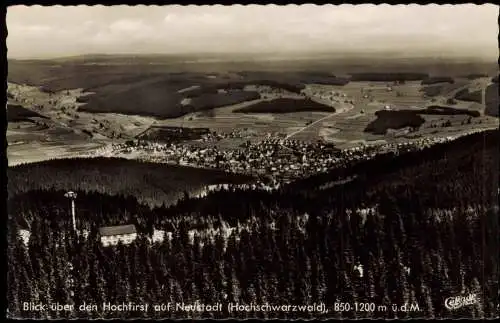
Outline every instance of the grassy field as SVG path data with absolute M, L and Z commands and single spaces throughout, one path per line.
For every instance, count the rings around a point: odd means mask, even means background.
M 34 163 L 56 158 L 68 158 L 73 157 L 79 153 L 83 153 L 101 147 L 103 144 L 97 141 L 80 140 L 64 141 L 60 140 L 51 142 L 43 141 L 46 134 L 33 132 L 28 135 L 27 134 L 17 137 L 15 135 L 7 133 L 9 140 L 9 144 L 7 148 L 7 157 L 9 166 L 14 166 L 25 163 Z
M 484 105 L 459 100 L 456 105 L 450 106 L 446 105 L 446 96 L 440 95 L 433 99 L 424 96 L 421 81 L 408 81 L 403 84 L 391 85 L 392 90 L 388 91 L 386 82 L 365 82 L 351 82 L 342 86 L 307 84 L 306 93 L 313 99 L 322 102 L 321 96 L 330 96 L 333 91 L 339 96 L 332 105 L 337 111 L 333 114 L 322 112 L 298 112 L 282 114 L 276 113 L 234 113 L 245 109 L 254 103 L 248 102 L 228 107 L 214 109 L 214 113 L 209 116 L 194 113 L 181 118 L 160 121 L 158 124 L 173 126 L 196 127 L 206 127 L 216 131 L 229 132 L 233 129 L 253 129 L 252 139 L 265 138 L 267 134 L 281 133 L 285 136 L 304 129 L 291 138 L 297 140 L 314 141 L 318 139 L 323 139 L 336 144 L 340 147 L 349 147 L 364 142 L 380 142 L 405 140 L 404 136 L 395 136 L 391 134 L 372 134 L 364 131 L 368 125 L 377 119 L 376 112 L 388 106 L 393 109 L 419 112 L 420 117 L 424 120 L 419 130 L 411 135 L 416 136 L 437 136 L 441 134 L 453 134 L 462 132 L 473 127 L 493 127 L 498 123 L 493 117 L 483 116 L 473 118 L 472 122 L 468 124 L 469 114 L 484 113 Z M 454 91 L 469 84 L 461 79 L 454 84 L 444 89 L 442 94 L 454 95 Z M 450 111 L 425 110 L 433 106 L 449 107 Z M 343 109 L 344 101 L 353 102 L 353 107 L 349 109 Z M 326 117 L 327 119 L 309 126 L 313 122 Z M 440 127 L 449 120 L 452 126 Z M 256 100 L 255 104 L 265 100 Z M 462 115 L 453 115 L 456 113 L 465 113 Z
M 461 62 L 439 62 L 435 60 L 382 60 L 374 57 L 360 59 L 356 62 L 346 58 L 320 58 L 305 60 L 279 61 L 266 62 L 251 59 L 231 61 L 217 60 L 204 60 L 199 57 L 186 57 L 171 55 L 128 56 L 124 55 L 89 55 L 62 59 L 42 61 L 34 60 L 28 61 L 10 60 L 8 81 L 19 84 L 25 84 L 43 88 L 46 93 L 77 89 L 87 92 L 87 96 L 78 98 L 80 110 L 86 112 L 116 113 L 164 118 L 175 118 L 197 110 L 234 104 L 255 98 L 255 94 L 245 94 L 235 91 L 224 93 L 213 93 L 217 89 L 238 89 L 249 84 L 267 85 L 298 93 L 303 89 L 306 84 L 349 85 L 348 81 L 381 81 L 385 82 L 404 81 L 408 82 L 429 79 L 429 74 L 448 76 L 443 73 L 464 75 L 473 70 L 479 74 L 491 69 L 490 64 L 483 63 L 472 65 Z M 192 98 L 198 97 L 187 109 L 181 102 L 187 97 Z M 419 72 L 425 69 L 427 73 Z
M 268 101 L 264 101 L 251 105 L 234 110 L 232 111 L 239 113 L 283 113 L 302 112 L 306 111 L 317 112 L 328 112 L 332 113 L 335 112 L 335 108 L 322 104 L 318 103 L 310 99 L 295 99 L 284 98 Z
M 246 132 L 250 140 L 258 140 L 270 135 L 293 135 L 293 139 L 314 141 L 320 138 L 343 145 L 357 144 L 361 141 L 394 140 L 393 136 L 369 134 L 363 130 L 378 117 L 374 113 L 382 109 L 411 110 L 424 109 L 432 105 L 471 110 L 484 114 L 484 104 L 460 100 L 448 105 L 448 100 L 464 89 L 471 92 L 486 89 L 492 77 L 478 77 L 497 69 L 497 64 L 485 64 L 418 60 L 384 60 L 372 58 L 359 60 L 345 58 L 325 59 L 313 61 L 267 62 L 248 61 L 228 62 L 214 60 L 208 63 L 201 60 L 178 57 L 117 57 L 105 56 L 81 57 L 50 61 L 9 61 L 9 81 L 17 84 L 9 83 L 9 100 L 48 117 L 54 122 L 45 129 L 40 124 L 31 134 L 33 140 L 42 142 L 58 135 L 69 136 L 68 129 L 78 137 L 86 134 L 93 141 L 130 139 L 152 127 L 163 126 L 206 128 L 215 131 L 230 132 L 236 129 Z M 493 126 L 498 119 L 487 116 L 478 117 L 470 124 L 462 125 L 468 116 L 420 115 L 425 121 L 416 135 L 439 135 L 439 132 L 462 131 L 468 127 Z M 271 102 L 278 99 L 295 100 L 304 98 L 329 107 L 323 112 L 259 113 L 241 113 L 253 106 L 271 106 Z M 15 122 L 9 126 L 8 141 L 30 141 L 30 137 L 23 137 L 23 132 L 30 134 L 28 125 Z M 448 120 L 454 125 L 445 129 L 431 128 Z M 229 139 L 223 145 L 228 147 L 234 146 Z M 334 85 L 340 79 L 351 81 Z M 447 77 L 453 77 L 454 83 L 449 83 Z M 486 97 L 494 97 L 490 89 Z M 473 73 L 477 75 L 473 77 L 463 77 Z M 19 85 L 22 82 L 33 86 Z
M 391 92 L 385 82 L 351 82 L 342 86 L 307 84 L 305 91 L 310 99 L 323 104 L 328 104 L 337 112 L 326 120 L 308 127 L 308 125 L 330 114 L 325 112 L 296 112 L 283 114 L 269 113 L 235 113 L 234 111 L 263 102 L 270 102 L 276 98 L 303 99 L 294 93 L 288 92 L 269 93 L 270 87 L 252 87 L 251 90 L 266 96 L 266 99 L 259 99 L 214 109 L 208 113 L 194 112 L 178 118 L 159 120 L 150 117 L 126 116 L 120 114 L 79 112 L 68 108 L 63 112 L 63 108 L 78 97 L 78 91 L 70 91 L 69 96 L 65 91 L 54 94 L 43 93 L 35 88 L 27 91 L 28 99 L 38 102 L 42 96 L 42 111 L 73 129 L 86 129 L 98 139 L 100 134 L 110 137 L 116 134 L 131 138 L 152 126 L 168 126 L 206 128 L 216 131 L 228 133 L 235 129 L 248 130 L 248 139 L 255 140 L 263 139 L 269 134 L 289 135 L 300 130 L 293 138 L 299 140 L 315 140 L 321 138 L 340 145 L 348 146 L 363 141 L 394 140 L 383 135 L 368 134 L 364 131 L 367 125 L 376 120 L 375 112 L 382 109 L 387 105 L 397 109 L 419 109 L 445 102 L 446 96 L 441 95 L 432 99 L 424 97 L 420 81 L 409 81 L 404 84 L 391 85 Z M 13 124 L 10 128 L 9 141 L 29 141 L 29 139 L 44 140 L 46 136 L 42 129 L 27 132 L 28 137 L 20 135 Z M 437 135 L 436 128 L 425 134 L 425 129 L 433 123 L 438 126 L 447 121 L 441 116 L 421 116 L 426 120 L 421 129 L 422 135 Z M 484 108 L 481 104 L 459 101 L 452 108 L 477 110 L 482 113 Z M 466 117 L 450 116 L 449 118 L 459 131 L 465 127 L 461 123 L 467 121 Z M 235 148 L 238 144 L 234 138 L 235 144 L 228 142 L 220 143 L 221 146 Z M 344 111 L 344 101 L 353 102 L 353 107 Z M 56 110 L 49 110 L 49 100 L 56 101 Z M 331 96 L 332 91 L 336 93 L 335 102 L 322 98 Z M 445 92 L 453 95 L 457 88 L 447 88 Z M 461 81 L 450 85 L 454 86 L 465 83 Z M 15 150 L 22 147 L 15 147 L 11 154 L 16 154 Z
M 82 105 L 76 101 L 85 96 L 81 89 L 67 90 L 56 92 L 48 92 L 43 90 L 38 87 L 8 83 L 8 93 L 12 96 L 9 100 L 24 107 L 29 107 L 29 110 L 41 113 L 50 119 L 50 121 L 44 121 L 46 128 L 54 127 L 65 128 L 75 132 L 84 132 L 94 139 L 115 138 L 128 138 L 132 137 L 148 128 L 155 120 L 150 117 L 144 117 L 133 115 L 129 115 L 109 113 L 91 113 L 79 111 L 78 107 Z M 9 124 L 9 128 L 13 129 L 18 126 L 14 124 Z
M 14 143 L 18 144 L 27 143 L 35 141 L 41 142 L 62 141 L 88 140 L 91 135 L 82 131 L 69 127 L 64 124 L 53 120 L 48 116 L 26 108 L 20 105 L 14 104 L 8 104 L 7 117 L 8 122 L 7 131 L 7 136 L 9 144 Z
M 428 79 L 430 76 L 426 73 L 408 72 L 380 72 L 376 73 L 372 72 L 365 72 L 361 73 L 351 73 L 351 81 L 366 81 L 383 82 L 406 81 L 415 81 Z
M 430 76 L 427 78 L 422 80 L 421 84 L 423 85 L 427 85 L 439 83 L 448 83 L 452 84 L 456 81 L 451 77 L 447 76 Z
M 150 128 L 135 138 L 145 140 L 161 141 L 170 142 L 177 142 L 189 140 L 196 140 L 201 138 L 201 136 L 210 132 L 207 128 L 181 128 L 176 127 L 172 128 L 168 127 L 150 127 Z
M 175 67 L 167 62 L 162 64 L 127 63 L 117 64 L 75 62 L 33 61 L 29 62 L 9 61 L 9 82 L 39 87 L 48 95 L 61 91 L 80 89 L 89 95 L 78 96 L 72 106 L 83 112 L 100 113 L 115 113 L 163 118 L 175 118 L 191 112 L 240 103 L 259 98 L 256 92 L 234 91 L 216 92 L 217 89 L 240 89 L 249 84 L 262 84 L 299 92 L 304 86 L 298 81 L 304 73 L 298 75 L 275 72 L 271 73 L 250 73 L 244 76 L 230 72 L 207 73 L 201 72 L 178 72 Z M 192 99 L 188 106 L 181 103 L 187 98 Z M 185 90 L 191 87 L 197 87 L 190 90 Z

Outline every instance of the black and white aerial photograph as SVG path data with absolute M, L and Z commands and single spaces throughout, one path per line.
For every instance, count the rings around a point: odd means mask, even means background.
M 38 6 L 13 5 L 7 8 L 6 152 L 7 166 L 6 316 L 11 319 L 350 319 L 494 319 L 499 317 L 499 87 L 498 4 L 419 5 L 305 5 L 284 5 Z

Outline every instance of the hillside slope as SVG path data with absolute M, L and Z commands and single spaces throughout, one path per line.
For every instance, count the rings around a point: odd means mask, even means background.
M 93 191 L 113 195 L 133 196 L 142 202 L 153 205 L 170 204 L 184 196 L 184 192 L 195 193 L 207 185 L 223 183 L 243 183 L 249 181 L 251 177 L 229 174 L 221 171 L 143 162 L 117 158 L 76 158 L 72 159 L 63 159 L 20 165 L 8 168 L 7 173 L 9 179 L 8 186 L 9 197 L 34 189 L 47 189 Z
M 76 241 L 63 235 L 70 230 L 64 191 L 34 190 L 10 199 L 8 264 L 9 306 L 10 313 L 33 318 L 46 318 L 48 313 L 21 311 L 15 295 L 21 295 L 25 301 L 34 301 L 39 297 L 49 297 L 55 302 L 62 302 L 71 298 L 64 282 L 69 273 L 67 262 L 72 262 L 75 269 L 75 302 L 133 302 L 139 299 L 150 304 L 165 301 L 193 303 L 234 302 L 249 304 L 277 304 L 285 298 L 293 304 L 323 303 L 332 310 L 340 298 L 345 302 L 373 303 L 390 307 L 394 304 L 419 304 L 413 311 L 354 311 L 344 312 L 256 311 L 191 313 L 189 318 L 278 318 L 283 319 L 312 318 L 399 318 L 495 318 L 498 314 L 499 261 L 498 189 L 499 136 L 496 130 L 469 136 L 419 152 L 397 156 L 389 154 L 344 170 L 324 174 L 293 184 L 275 192 L 241 191 L 213 192 L 203 199 L 187 199 L 169 208 L 147 209 L 133 198 L 82 192 L 78 204 L 82 214 L 78 225 L 90 228 L 89 239 Z M 152 245 L 145 239 L 139 239 L 128 247 L 103 248 L 97 238 L 97 226 L 136 223 L 141 234 L 151 232 L 153 227 L 169 231 L 173 237 Z M 145 312 L 61 312 L 52 314 L 58 317 L 129 318 L 144 316 Z M 443 299 L 465 293 L 476 293 L 482 301 L 450 312 L 444 305 Z M 15 235 L 16 229 L 28 225 L 32 229 L 28 250 Z M 325 189 L 320 186 L 347 174 L 356 174 L 356 179 L 343 185 Z M 147 316 L 157 318 L 185 318 L 185 312 L 152 312 Z

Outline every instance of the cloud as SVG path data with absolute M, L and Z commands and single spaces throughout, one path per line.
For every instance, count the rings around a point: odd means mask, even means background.
M 19 6 L 9 7 L 7 17 L 9 55 L 47 55 L 64 56 L 68 51 L 103 53 L 138 51 L 148 52 L 217 51 L 239 52 L 251 51 L 294 51 L 306 49 L 313 51 L 365 50 L 369 48 L 388 49 L 401 48 L 421 50 L 426 47 L 446 51 L 454 47 L 458 50 L 480 48 L 479 54 L 497 55 L 498 15 L 498 6 L 490 4 L 484 5 L 401 5 L 397 6 L 385 5 L 330 5 L 320 6 L 310 5 L 230 6 L 123 6 L 29 7 Z
M 17 25 L 13 25 L 9 26 L 9 30 L 13 32 L 18 33 L 24 34 L 24 35 L 29 37 L 32 36 L 40 36 L 54 31 L 53 27 L 45 25 L 25 25 L 19 24 Z
M 134 34 L 147 32 L 151 32 L 153 31 L 152 27 L 145 24 L 142 20 L 132 19 L 123 19 L 113 22 L 109 27 L 109 31 L 116 33 L 125 33 L 127 34 L 132 33 Z

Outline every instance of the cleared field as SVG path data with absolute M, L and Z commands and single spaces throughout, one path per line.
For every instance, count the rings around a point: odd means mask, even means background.
M 365 115 L 361 117 L 356 119 L 346 119 L 345 117 L 333 116 L 330 120 L 335 122 L 335 129 L 338 130 L 335 134 L 331 134 L 327 137 L 333 142 L 338 141 L 347 142 L 364 139 L 369 141 L 383 139 L 383 136 L 379 136 L 373 135 L 369 133 L 364 133 L 364 130 L 367 124 L 375 118 L 372 116 Z M 315 131 L 318 131 L 318 135 L 322 131 L 324 131 L 324 128 L 320 127 Z
M 205 134 L 209 133 L 209 130 L 206 128 L 192 128 L 170 127 L 160 127 L 156 126 L 154 127 L 150 127 L 149 129 L 137 136 L 138 139 L 160 141 L 172 142 L 176 142 L 188 140 L 196 140 L 201 138 Z
M 70 141 L 75 140 L 82 140 L 89 139 L 91 136 L 87 133 L 77 130 L 55 124 L 49 120 L 43 119 L 36 119 L 30 122 L 9 122 L 7 130 L 7 138 L 8 142 L 23 141 L 29 142 L 32 141 L 57 141 L 66 140 Z
M 309 99 L 295 99 L 283 98 L 269 101 L 265 101 L 241 108 L 234 110 L 234 112 L 243 113 L 282 113 L 301 112 L 305 111 L 318 112 L 335 112 L 334 108 L 329 106 L 318 103 Z
M 448 83 L 452 84 L 455 82 L 453 78 L 448 76 L 431 76 L 426 79 L 422 80 L 421 84 L 424 85 L 434 84 L 439 83 Z
M 336 87 L 334 91 L 341 91 L 347 94 L 346 100 L 352 98 L 355 102 L 355 108 L 346 114 L 333 116 L 329 121 L 328 127 L 332 127 L 336 129 L 334 134 L 324 128 L 311 128 L 297 136 L 293 139 L 306 139 L 315 135 L 321 136 L 326 140 L 336 143 L 340 148 L 354 145 L 357 140 L 364 140 L 368 142 L 379 140 L 395 141 L 404 140 L 406 135 L 376 135 L 363 132 L 367 125 L 376 119 L 374 113 L 387 105 L 395 109 L 406 109 L 415 110 L 425 108 L 436 104 L 422 96 L 421 85 L 417 82 L 409 82 L 399 85 L 392 85 L 392 91 L 387 91 L 386 83 L 362 82 L 352 82 L 341 88 Z M 472 128 L 490 128 L 498 126 L 498 122 L 492 118 L 483 116 L 472 119 L 472 123 L 468 123 L 469 115 L 432 115 L 420 114 L 425 121 L 419 130 L 409 135 L 417 137 L 448 135 L 460 133 Z M 458 101 L 454 108 L 476 111 L 482 113 L 485 107 L 481 104 L 462 101 Z M 457 89 L 464 86 L 462 82 L 454 89 L 448 88 L 450 95 Z M 448 127 L 440 127 L 449 121 Z M 399 91 L 403 95 L 395 95 Z M 368 98 L 363 97 L 369 92 Z M 322 136 L 327 133 L 327 136 Z
M 75 101 L 79 98 L 85 95 L 81 89 L 67 90 L 56 92 L 47 92 L 37 87 L 8 83 L 8 91 L 12 96 L 11 101 L 18 105 L 22 105 L 35 113 L 41 113 L 52 120 L 46 122 L 47 128 L 56 127 L 69 128 L 76 132 L 84 132 L 94 138 L 130 138 L 143 131 L 154 123 L 154 119 L 150 117 L 145 117 L 112 113 L 93 113 L 78 111 L 78 107 L 82 104 Z
M 239 130 L 249 134 L 247 138 L 258 138 L 263 139 L 269 134 L 280 134 L 285 135 L 301 128 L 328 114 L 319 112 L 297 112 L 282 114 L 271 114 L 267 113 L 257 114 L 233 113 L 234 110 L 250 104 L 248 102 L 232 106 L 214 109 L 212 115 L 208 116 L 198 113 L 191 114 L 181 118 L 157 121 L 156 125 L 171 126 L 177 126 L 195 128 L 203 128 L 205 127 L 217 132 L 229 133 L 234 130 Z
M 344 86 L 321 86 L 321 89 L 316 85 L 315 89 L 320 89 L 325 92 L 333 92 L 347 95 L 344 97 L 340 97 L 340 101 L 353 100 L 356 105 L 365 104 L 391 104 L 395 106 L 407 107 L 417 105 L 423 105 L 427 101 L 423 96 L 420 90 L 422 86 L 418 80 L 413 82 L 407 82 L 404 84 L 392 85 L 385 82 L 351 82 Z
M 202 94 L 199 96 L 191 98 L 189 103 L 182 110 L 182 115 L 187 111 L 184 109 L 192 109 L 190 110 L 186 110 L 192 112 L 196 111 L 209 110 L 220 107 L 233 105 L 238 103 L 256 100 L 260 98 L 259 92 L 254 92 L 238 90 L 230 90 L 226 92 L 208 93 Z
M 375 112 L 384 109 L 422 109 L 432 105 L 446 105 L 448 99 L 464 88 L 475 91 L 485 88 L 491 78 L 454 78 L 454 84 L 440 82 L 428 86 L 420 84 L 429 77 L 424 71 L 444 78 L 434 77 L 430 83 L 449 80 L 446 75 L 464 75 L 475 70 L 463 65 L 453 74 L 448 65 L 438 64 L 435 69 L 426 69 L 415 63 L 403 66 L 381 66 L 371 67 L 372 61 L 365 66 L 326 63 L 315 71 L 305 68 L 301 70 L 284 69 L 281 65 L 272 69 L 250 71 L 224 63 L 212 65 L 207 69 L 199 65 L 179 64 L 176 60 L 152 63 L 147 60 L 133 58 L 131 62 L 114 61 L 110 58 L 90 64 L 72 60 L 56 62 L 9 62 L 9 81 L 34 84 L 34 87 L 9 85 L 9 97 L 31 109 L 49 117 L 60 126 L 59 130 L 48 129 L 45 134 L 42 128 L 35 136 L 36 140 L 69 135 L 65 128 L 97 138 L 106 137 L 113 140 L 132 138 L 152 126 L 168 126 L 202 128 L 228 133 L 237 130 L 252 130 L 247 139 L 256 141 L 270 135 L 293 135 L 293 139 L 312 141 L 322 138 L 345 144 L 378 140 L 395 140 L 391 137 L 364 133 L 365 127 L 376 119 Z M 260 113 L 234 113 L 237 109 L 244 110 L 253 105 L 271 106 L 274 99 L 306 99 L 335 109 L 335 114 L 324 112 Z M 452 107 L 484 112 L 484 105 L 458 100 Z M 478 125 L 459 124 L 468 120 L 463 116 L 450 116 L 451 128 L 461 129 Z M 339 79 L 335 75 L 352 75 L 352 72 L 361 72 L 352 78 L 362 80 L 340 85 L 330 85 Z M 426 132 L 430 122 L 443 123 L 442 116 L 421 116 L 426 120 L 419 131 Z M 10 141 L 23 141 L 22 129 L 9 128 Z M 228 147 L 240 142 L 242 138 L 231 138 L 220 144 Z M 432 98 L 424 94 L 426 87 L 435 86 Z M 162 118 L 173 117 L 167 121 L 148 116 L 138 117 L 143 112 Z M 429 132 L 450 131 L 446 129 L 430 128 Z M 121 112 L 115 113 L 96 113 L 96 111 Z M 403 75 L 397 71 L 413 72 Z M 302 63 L 292 62 L 290 67 Z M 216 69 L 225 65 L 225 69 Z
M 103 144 L 99 142 L 79 141 L 70 142 L 66 141 L 62 142 L 51 142 L 53 143 L 32 141 L 28 143 L 29 142 L 13 145 L 8 145 L 7 150 L 8 165 L 12 166 L 25 163 L 29 163 L 48 160 L 51 159 L 75 157 L 79 153 L 83 153 L 90 150 L 96 149 L 102 146 Z
M 14 83 L 32 85 L 34 92 L 39 91 L 43 85 L 43 92 L 48 96 L 63 91 L 75 89 L 81 89 L 89 95 L 83 96 L 78 96 L 72 101 L 64 102 L 60 100 L 60 104 L 66 104 L 83 112 L 100 113 L 115 113 L 148 116 L 163 118 L 175 118 L 193 111 L 232 104 L 253 99 L 259 96 L 254 93 L 243 93 L 239 92 L 217 93 L 213 97 L 206 93 L 206 88 L 225 88 L 234 83 L 240 82 L 240 76 L 236 76 L 232 73 L 219 73 L 213 78 L 209 78 L 204 72 L 189 72 L 177 73 L 172 70 L 172 66 L 167 65 L 133 64 L 97 64 L 93 65 L 64 62 L 57 64 L 53 62 L 23 62 L 11 61 L 9 65 L 9 81 Z M 194 91 L 199 91 L 199 99 L 195 99 L 188 109 L 180 102 Z M 33 103 L 32 99 L 27 99 L 26 103 Z M 30 95 L 24 90 L 23 95 Z
M 254 130 L 255 136 L 251 139 L 262 138 L 269 134 L 293 135 L 293 139 L 297 140 L 312 141 L 323 139 L 336 144 L 340 147 L 349 147 L 364 142 L 404 140 L 404 136 L 400 134 L 392 134 L 380 135 L 364 132 L 365 128 L 378 117 L 374 114 L 388 105 L 391 109 L 417 111 L 438 104 L 423 96 L 421 81 L 409 81 L 403 84 L 390 85 L 390 91 L 386 82 L 351 82 L 343 86 L 308 84 L 304 92 L 315 100 L 329 102 L 338 112 L 334 114 L 319 112 L 310 113 L 264 114 L 258 114 L 232 113 L 237 109 L 248 106 L 254 103 L 247 103 L 216 109 L 211 117 L 193 114 L 181 119 L 161 121 L 161 124 L 174 125 L 188 127 L 206 127 L 216 131 L 229 132 L 234 129 L 242 129 L 246 128 Z M 434 136 L 444 133 L 454 133 L 481 126 L 487 127 L 495 125 L 493 121 L 482 117 L 474 118 L 471 124 L 467 123 L 469 116 L 465 115 L 434 115 L 420 114 L 424 121 L 419 130 L 410 135 L 415 136 Z M 485 106 L 475 103 L 459 101 L 451 107 L 458 109 L 465 109 L 482 112 Z M 452 124 L 447 127 L 440 126 L 448 121 Z M 325 121 L 313 123 L 326 117 Z M 336 96 L 330 101 L 333 92 Z M 262 99 L 253 102 L 261 102 L 266 100 Z M 453 92 L 450 87 L 446 90 Z M 341 109 L 348 106 L 350 109 Z M 462 87 L 463 83 L 457 81 Z M 441 101 L 446 101 L 444 96 Z
M 254 114 L 248 115 L 253 118 L 254 118 L 258 121 L 261 121 L 270 122 L 274 121 L 276 117 L 272 114 L 258 113 L 260 114 Z
M 383 82 L 404 81 L 412 81 L 423 80 L 429 78 L 429 76 L 427 73 L 405 72 L 390 72 L 384 73 L 380 72 L 376 73 L 370 72 L 365 72 L 361 73 L 351 73 L 351 81 L 379 81 Z

